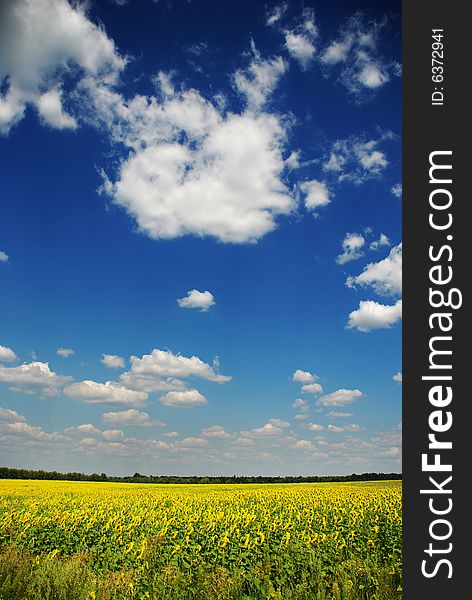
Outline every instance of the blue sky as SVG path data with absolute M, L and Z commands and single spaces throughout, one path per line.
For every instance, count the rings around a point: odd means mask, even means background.
M 400 2 L 251 2 L 118 0 L 69 4 L 66 0 L 2 2 L 0 20 L 0 144 L 2 216 L 0 223 L 0 462 L 8 466 L 122 474 L 137 472 L 161 474 L 334 474 L 401 470 L 401 13 Z

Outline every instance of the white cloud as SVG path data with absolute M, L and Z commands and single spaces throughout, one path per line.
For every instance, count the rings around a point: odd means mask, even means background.
M 69 348 L 64 348 L 60 347 L 56 352 L 59 356 L 66 358 L 74 354 L 74 350 Z
M 390 328 L 402 318 L 402 300 L 398 300 L 394 305 L 384 305 L 371 300 L 359 302 L 359 309 L 350 313 L 347 328 L 351 329 L 354 328 L 362 332 L 368 332 L 374 329 Z
M 402 197 L 402 184 L 400 183 L 396 183 L 398 184 L 393 185 L 391 189 L 391 192 L 395 197 L 400 198 Z
M 179 437 L 179 433 L 175 431 L 171 431 L 163 434 L 164 437 L 171 438 L 175 438 Z
M 107 412 L 102 415 L 103 422 L 107 425 L 117 425 L 122 426 L 126 425 L 135 426 L 152 426 L 153 424 L 148 413 L 139 411 L 133 408 L 128 410 L 113 412 Z
M 361 431 L 362 428 L 357 424 L 352 424 L 341 426 L 336 426 L 331 424 L 327 426 L 327 431 L 331 433 L 352 432 L 357 432 Z
M 179 378 L 196 377 L 218 383 L 224 383 L 230 381 L 232 377 L 219 374 L 208 364 L 204 362 L 199 358 L 195 356 L 189 358 L 171 352 L 158 349 L 153 349 L 150 355 L 144 355 L 140 358 L 136 356 L 131 356 L 130 360 L 131 364 L 130 374 L 138 376 L 158 378 Z
M 206 311 L 215 304 L 214 297 L 212 293 L 206 290 L 206 291 L 201 292 L 195 289 L 191 289 L 193 290 L 188 291 L 186 296 L 182 298 L 177 299 L 178 305 L 183 308 L 197 308 L 202 311 Z
M 290 447 L 289 448 L 293 450 L 310 451 L 310 452 L 316 450 L 316 448 L 313 443 L 308 440 L 299 440 L 288 446 Z
M 323 392 L 323 390 L 322 386 L 318 383 L 312 383 L 310 384 L 306 384 L 302 385 L 301 390 L 302 393 L 317 394 L 319 394 Z
M 30 386 L 42 388 L 43 395 L 57 395 L 60 387 L 65 384 L 71 381 L 73 377 L 65 376 L 61 376 L 50 370 L 48 363 L 35 361 L 30 363 L 26 363 L 15 367 L 5 367 L 0 365 L 0 381 L 22 386 Z
M 9 0 L 0 4 L 0 84 L 4 84 L 5 92 L 0 98 L 0 132 L 7 133 L 11 127 L 22 119 L 28 104 L 35 105 L 43 121 L 56 128 L 74 128 L 76 124 L 75 118 L 64 111 L 59 82 L 64 79 L 73 82 L 86 76 L 105 82 L 114 82 L 126 63 L 117 53 L 113 42 L 104 31 L 88 19 L 83 4 L 72 5 L 65 0 L 21 0 L 13 1 Z
M 100 383 L 86 379 L 85 381 L 74 383 L 64 388 L 64 394 L 69 397 L 75 400 L 90 404 L 110 404 L 140 407 L 146 403 L 148 396 L 146 392 L 131 390 L 116 382 L 108 381 L 104 383 Z
M 72 426 L 65 429 L 64 432 L 69 434 L 76 435 L 97 435 L 101 433 L 99 429 L 89 423 L 85 423 L 87 424 L 82 424 L 78 426 Z
M 316 53 L 316 48 L 313 41 L 318 37 L 319 32 L 315 22 L 313 9 L 307 8 L 303 10 L 298 25 L 293 29 L 284 31 L 285 39 L 285 47 L 292 58 L 298 62 L 303 70 L 307 70 L 314 58 Z
M 336 261 L 339 264 L 344 264 L 351 261 L 362 257 L 365 254 L 360 250 L 365 244 L 365 238 L 361 234 L 355 233 L 347 233 L 342 243 L 343 253 L 337 256 Z
M 292 377 L 292 381 L 306 384 L 307 383 L 311 383 L 319 379 L 319 377 L 315 375 L 310 372 L 297 369 L 294 373 Z
M 290 423 L 287 421 L 282 419 L 276 418 L 270 418 L 269 423 L 273 425 L 282 429 L 284 429 L 290 427 Z
M 309 405 L 307 401 L 302 399 L 297 398 L 299 399 L 295 399 L 292 405 L 292 407 L 298 410 L 303 413 L 308 411 L 309 409 Z
M 202 435 L 206 437 L 222 439 L 226 439 L 231 437 L 231 435 L 225 431 L 224 427 L 217 425 L 213 426 L 207 427 L 201 430 Z
M 303 182 L 299 186 L 300 190 L 305 194 L 305 198 L 304 202 L 306 209 L 314 212 L 319 208 L 328 205 L 330 202 L 330 194 L 326 184 L 315 179 Z
M 338 418 L 348 418 L 353 416 L 353 414 L 349 412 L 334 411 L 330 411 L 327 415 L 328 418 L 333 418 L 331 419 Z
M 306 423 L 308 424 L 304 424 L 300 425 L 301 428 L 312 432 L 319 432 L 324 430 L 324 426 L 320 424 L 314 423 Z
M 101 363 L 108 368 L 125 368 L 125 359 L 121 356 L 109 354 L 102 354 Z
M 284 60 L 280 57 L 269 59 L 262 58 L 252 42 L 252 49 L 254 56 L 249 66 L 245 69 L 240 69 L 235 72 L 234 77 L 234 83 L 238 91 L 245 97 L 248 108 L 254 110 L 259 110 L 266 102 L 276 87 L 281 76 L 285 73 L 287 66 Z
M 381 233 L 378 239 L 370 243 L 369 248 L 370 250 L 375 251 L 382 247 L 389 246 L 391 245 L 389 240 L 387 236 L 385 234 Z
M 8 253 L 7 255 L 4 251 L 0 251 L 0 262 L 4 262 L 4 263 L 8 262 L 9 258 Z
M 402 243 L 392 248 L 388 256 L 384 259 L 376 263 L 369 263 L 363 270 L 361 274 L 355 277 L 351 276 L 347 279 L 346 284 L 349 288 L 358 285 L 364 287 L 368 286 L 372 287 L 377 294 L 387 296 L 393 296 L 401 294 L 402 290 Z
M 26 421 L 25 417 L 17 412 L 13 410 L 5 408 L 0 406 L 0 422 L 22 422 Z
M 192 390 L 178 391 L 171 391 L 160 397 L 160 402 L 166 406 L 179 407 L 189 407 L 207 404 L 207 400 L 197 389 L 190 389 Z
M 391 378 L 395 381 L 399 383 L 402 383 L 402 372 L 398 372 Z
M 57 432 L 49 433 L 45 432 L 39 427 L 30 425 L 23 420 L 20 421 L 0 423 L 0 431 L 8 435 L 23 437 L 36 441 L 49 442 L 56 442 L 64 440 L 64 436 Z
M 17 359 L 17 357 L 14 351 L 8 347 L 7 347 L 0 345 L 0 362 L 9 362 L 13 361 Z
M 102 432 L 102 437 L 108 442 L 117 442 L 123 439 L 123 431 L 116 429 L 112 429 L 114 430 L 106 430 Z
M 336 140 L 332 145 L 328 153 L 325 157 L 322 165 L 325 172 L 336 177 L 339 182 L 346 181 L 350 181 L 355 184 L 359 185 L 372 178 L 378 177 L 389 164 L 385 153 L 378 148 L 380 143 L 387 139 L 392 139 L 392 134 L 387 132 L 383 134 L 379 139 L 368 139 L 366 135 L 354 136 L 344 139 Z
M 207 440 L 201 438 L 193 437 L 187 437 L 176 443 L 178 446 L 196 448 L 207 447 L 209 444 Z
M 266 25 L 273 26 L 279 22 L 288 8 L 288 3 L 282 3 L 275 6 L 272 11 L 267 14 L 266 21 Z
M 380 55 L 378 49 L 379 35 L 387 20 L 367 22 L 362 13 L 358 12 L 348 20 L 347 24 L 342 30 L 338 38 L 330 42 L 323 50 L 320 56 L 320 63 L 327 75 L 332 70 L 338 74 L 338 79 L 353 96 L 360 102 L 370 98 L 375 91 L 390 80 L 389 70 L 396 74 L 395 65 L 385 62 Z
M 261 427 L 253 429 L 249 432 L 241 432 L 247 434 L 252 435 L 257 437 L 262 436 L 262 437 L 269 436 L 279 435 L 283 432 L 283 428 L 271 422 L 268 422 Z
M 354 390 L 341 388 L 331 393 L 321 397 L 318 401 L 317 404 L 321 406 L 329 407 L 336 406 L 345 406 L 351 404 L 355 401 L 363 396 L 363 394 L 360 390 L 356 389 Z

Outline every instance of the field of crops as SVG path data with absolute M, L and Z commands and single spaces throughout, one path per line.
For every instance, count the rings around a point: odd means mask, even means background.
M 385 600 L 401 598 L 401 486 L 400 482 L 276 485 L 152 485 L 0 480 L 0 599 L 56 599 L 155 598 L 227 598 L 368 599 Z

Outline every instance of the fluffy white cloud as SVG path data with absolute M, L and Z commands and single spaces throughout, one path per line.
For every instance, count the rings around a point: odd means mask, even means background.
M 324 430 L 324 426 L 320 424 L 314 423 L 306 423 L 308 424 L 304 424 L 300 425 L 301 428 L 312 432 L 319 432 Z
M 195 289 L 191 289 L 193 290 L 188 291 L 186 296 L 182 298 L 176 299 L 179 306 L 183 308 L 197 308 L 202 311 L 206 311 L 215 304 L 214 297 L 212 293 L 206 290 L 206 291 L 201 292 Z
M 0 406 L 0 422 L 22 422 L 26 421 L 25 417 L 17 412 L 13 410 L 5 408 Z
M 44 122 L 55 128 L 74 128 L 76 124 L 75 118 L 64 111 L 60 85 L 63 79 L 73 82 L 86 76 L 105 82 L 114 82 L 126 63 L 117 53 L 113 42 L 102 29 L 90 21 L 87 17 L 84 4 L 71 4 L 65 0 L 7 0 L 0 4 L 0 81 L 5 91 L 0 97 L 0 132 L 7 133 L 12 126 L 23 118 L 26 106 L 30 104 L 35 106 Z
M 369 263 L 363 270 L 361 274 L 355 277 L 349 276 L 345 284 L 349 287 L 354 287 L 357 285 L 364 287 L 368 286 L 372 287 L 377 294 L 387 296 L 392 296 L 401 294 L 402 290 L 402 243 L 392 248 L 388 256 L 384 259 L 376 263 Z
M 286 11 L 288 6 L 287 3 L 281 3 L 275 6 L 267 15 L 266 20 L 266 25 L 273 26 L 277 24 L 281 19 Z
M 341 426 L 336 426 L 331 424 L 327 426 L 327 431 L 331 433 L 353 432 L 357 432 L 361 431 L 362 428 L 357 424 L 352 424 Z
M 17 357 L 14 351 L 8 347 L 7 347 L 0 345 L 0 362 L 9 362 L 13 361 L 17 359 Z
M 344 264 L 351 261 L 362 257 L 365 254 L 360 250 L 365 244 L 365 238 L 361 234 L 355 233 L 347 233 L 342 243 L 343 253 L 337 256 L 336 261 L 339 264 Z
M 316 48 L 313 41 L 318 37 L 318 29 L 315 23 L 313 9 L 307 8 L 303 12 L 299 24 L 293 29 L 284 31 L 285 39 L 285 47 L 292 58 L 298 62 L 303 70 L 306 70 L 312 62 L 316 53 Z
M 322 51 L 320 57 L 320 63 L 327 75 L 332 70 L 338 74 L 338 79 L 359 102 L 365 100 L 372 96 L 373 92 L 388 82 L 390 78 L 389 71 L 396 73 L 395 65 L 385 62 L 380 55 L 378 49 L 379 35 L 387 20 L 379 22 L 372 21 L 367 22 L 362 13 L 359 12 L 348 20 L 347 25 L 342 29 L 338 38 L 330 42 Z
M 336 406 L 343 406 L 351 404 L 355 401 L 363 396 L 363 394 L 360 390 L 356 389 L 354 390 L 341 388 L 331 393 L 321 397 L 318 401 L 317 404 L 321 406 L 329 407 Z
M 334 411 L 330 411 L 327 415 L 328 418 L 333 418 L 331 419 L 338 418 L 348 418 L 353 416 L 353 414 L 349 412 Z
M 394 305 L 384 305 L 371 300 L 366 301 L 361 301 L 358 309 L 350 313 L 347 328 L 351 329 L 354 328 L 362 332 L 368 332 L 374 329 L 390 328 L 402 318 L 402 300 L 398 300 Z
M 105 383 L 101 383 L 89 380 L 80 382 L 71 384 L 64 388 L 64 394 L 69 397 L 75 400 L 90 404 L 106 404 L 125 405 L 139 407 L 143 406 L 146 402 L 149 396 L 146 392 L 131 390 L 116 382 L 108 381 Z
M 203 436 L 212 438 L 225 439 L 232 437 L 229 433 L 227 433 L 223 427 L 218 425 L 207 427 L 201 430 Z
M 207 400 L 197 389 L 189 389 L 191 390 L 179 391 L 171 391 L 160 397 L 160 402 L 166 406 L 179 407 L 189 407 L 207 404 Z
M 315 375 L 310 372 L 297 369 L 294 373 L 292 377 L 292 381 L 301 383 L 305 384 L 307 383 L 311 383 L 319 379 L 319 377 Z
M 116 442 L 122 440 L 124 436 L 122 431 L 118 429 L 114 429 L 110 430 L 106 430 L 102 432 L 102 437 L 108 442 Z
M 379 145 L 382 141 L 393 138 L 391 133 L 385 133 L 378 139 L 368 139 L 365 135 L 357 136 L 350 136 L 349 138 L 337 140 L 333 143 L 329 152 L 325 157 L 322 165 L 325 172 L 337 178 L 339 182 L 346 181 L 350 181 L 358 185 L 363 184 L 367 179 L 378 177 L 387 166 L 389 164 L 385 153 L 379 149 Z
M 378 239 L 370 243 L 369 248 L 370 250 L 374 251 L 378 250 L 378 249 L 386 246 L 390 246 L 390 242 L 388 238 L 385 234 L 381 233 Z
M 264 113 L 229 114 L 226 118 L 218 116 L 217 120 L 192 148 L 175 140 L 178 128 L 172 124 L 169 140 L 153 144 L 133 153 L 122 163 L 116 183 L 106 181 L 103 189 L 135 218 L 140 229 L 154 239 L 168 239 L 190 234 L 201 236 L 212 236 L 224 242 L 240 243 L 253 242 L 275 228 L 277 215 L 290 214 L 295 204 L 281 178 L 284 165 L 282 151 L 285 133 L 279 121 L 275 116 Z
M 102 354 L 101 363 L 108 368 L 125 368 L 125 359 L 121 356 L 109 354 Z
M 297 440 L 297 441 L 290 445 L 288 446 L 292 450 L 303 451 L 307 451 L 311 452 L 316 450 L 316 448 L 313 443 L 308 440 Z
M 304 393 L 315 394 L 319 394 L 323 392 L 323 390 L 322 386 L 318 383 L 311 383 L 309 384 L 304 384 L 301 388 L 301 392 Z
M 298 410 L 303 413 L 308 411 L 309 410 L 309 406 L 307 401 L 302 399 L 295 399 L 292 405 L 292 407 Z
M 402 383 L 402 372 L 398 372 L 391 378 L 395 381 L 399 383 Z
M 4 263 L 8 262 L 9 258 L 8 253 L 7 255 L 4 251 L 0 251 L 0 262 L 4 262 Z
M 66 358 L 74 354 L 74 350 L 69 348 L 64 348 L 60 347 L 56 352 L 59 356 Z
M 5 367 L 0 364 L 0 380 L 9 383 L 21 386 L 29 386 L 41 388 L 44 395 L 57 395 L 60 387 L 68 382 L 72 381 L 72 377 L 66 376 L 61 376 L 50 370 L 48 363 L 33 361 L 34 362 L 24 364 L 14 367 Z
M 393 185 L 391 189 L 391 192 L 395 197 L 400 198 L 402 197 L 402 184 L 400 183 L 396 183 L 398 184 Z
M 126 425 L 135 426 L 152 426 L 153 424 L 148 413 L 139 411 L 133 408 L 128 410 L 113 412 L 107 412 L 103 414 L 102 419 L 106 425 L 118 425 L 122 426 Z
M 275 89 L 281 76 L 285 73 L 287 66 L 283 59 L 279 57 L 264 60 L 256 49 L 252 41 L 252 49 L 254 57 L 249 66 L 245 69 L 237 70 L 234 76 L 234 83 L 237 89 L 246 99 L 248 107 L 253 110 L 257 110 L 261 108 Z
M 300 190 L 305 194 L 305 198 L 304 202 L 306 209 L 314 212 L 319 208 L 328 205 L 330 202 L 330 193 L 325 183 L 314 179 L 312 180 L 303 182 L 299 186 Z
M 144 355 L 140 358 L 135 356 L 130 357 L 131 367 L 131 374 L 139 376 L 144 376 L 162 378 L 179 378 L 196 377 L 218 383 L 224 383 L 230 381 L 232 377 L 219 374 L 208 364 L 204 362 L 199 358 L 195 356 L 189 358 L 171 352 L 158 349 L 154 349 L 149 355 Z
M 281 434 L 283 432 L 283 428 L 271 422 L 268 422 L 261 427 L 253 429 L 249 432 L 242 432 L 242 435 L 246 433 L 250 436 L 257 436 L 255 437 L 263 436 L 261 437 L 269 436 L 273 436 Z
M 67 427 L 63 432 L 74 435 L 97 435 L 101 433 L 99 429 L 89 423 L 85 423 L 87 424 L 82 424 L 78 426 Z
M 30 425 L 23 420 L 19 421 L 13 422 L 0 422 L 0 432 L 13 436 L 25 437 L 31 440 L 45 442 L 56 442 L 64 440 L 64 436 L 57 432 L 49 433 L 45 432 L 39 427 Z

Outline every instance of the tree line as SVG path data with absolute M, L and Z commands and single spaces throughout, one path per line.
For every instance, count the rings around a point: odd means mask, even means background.
M 332 482 L 361 481 L 402 480 L 402 473 L 368 473 L 344 475 L 302 476 L 194 476 L 144 475 L 137 472 L 130 476 L 117 477 L 101 473 L 86 474 L 81 472 L 70 472 L 64 473 L 56 471 L 35 470 L 0 467 L 0 479 L 60 480 L 69 481 L 111 482 L 130 483 L 188 484 L 242 484 L 251 483 L 256 484 L 267 483 L 271 484 L 284 483 L 309 483 Z

